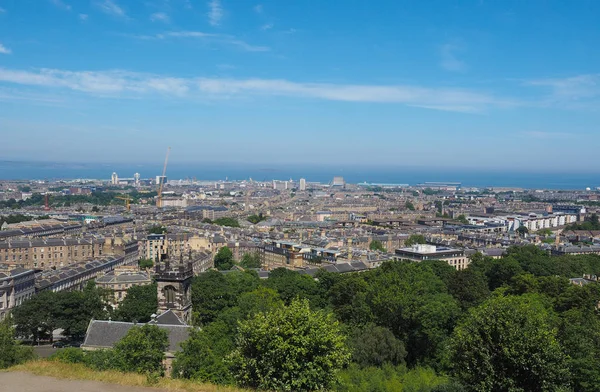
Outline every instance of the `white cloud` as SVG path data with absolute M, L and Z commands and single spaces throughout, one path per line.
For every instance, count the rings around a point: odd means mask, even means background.
M 270 48 L 265 46 L 259 46 L 250 44 L 231 35 L 215 33 L 208 33 L 197 31 L 171 31 L 169 32 L 161 33 L 154 35 L 133 35 L 132 37 L 139 39 L 148 40 L 156 39 L 161 40 L 169 38 L 187 38 L 200 39 L 212 44 L 235 46 L 245 51 L 252 52 L 263 52 L 270 51 Z
M 126 13 L 123 8 L 120 7 L 115 1 L 111 0 L 104 0 L 96 3 L 99 8 L 105 13 L 113 16 L 125 18 L 127 17 Z
M 264 31 L 272 29 L 274 26 L 274 24 L 272 23 L 268 23 L 263 25 L 259 28 Z
M 70 11 L 72 7 L 70 6 L 72 5 L 67 4 L 61 0 L 50 0 L 52 4 L 56 5 L 55 6 L 64 10 Z
M 86 21 L 88 18 L 89 17 L 88 14 L 86 14 L 80 13 L 78 16 L 81 21 Z
M 585 98 L 590 98 L 600 96 L 600 74 L 585 74 L 572 77 L 551 79 L 543 79 L 526 82 L 528 85 L 544 87 L 550 88 L 554 98 L 562 100 L 577 100 Z
M 208 4 L 209 10 L 208 15 L 209 19 L 209 23 L 213 26 L 219 26 L 223 17 L 223 9 L 220 0 L 211 0 Z
M 53 69 L 42 69 L 35 71 L 26 71 L 0 68 L 0 82 L 44 88 L 81 92 L 99 96 L 124 98 L 133 97 L 155 97 L 157 93 L 161 95 L 186 98 L 208 98 L 217 99 L 253 96 L 271 96 L 349 102 L 393 103 L 432 109 L 465 112 L 475 112 L 482 111 L 490 107 L 502 107 L 509 104 L 490 95 L 467 90 L 429 87 L 394 85 L 364 85 L 296 82 L 279 79 L 260 79 L 196 78 L 179 78 L 121 71 L 69 71 Z
M 170 18 L 166 13 L 162 12 L 155 12 L 157 13 L 153 13 L 150 17 L 150 20 L 153 22 L 159 22 L 168 23 L 170 22 Z
M 4 8 L 0 7 L 0 13 L 5 13 L 6 11 Z
M 0 43 L 0 54 L 11 54 L 12 52 L 11 50 Z
M 455 44 L 449 43 L 442 45 L 440 50 L 441 62 L 440 66 L 446 70 L 456 72 L 465 71 L 466 67 L 465 63 L 457 58 L 457 52 L 462 51 L 462 46 Z
M 258 4 L 254 6 L 253 9 L 256 13 L 261 14 L 264 12 L 264 9 L 262 4 Z

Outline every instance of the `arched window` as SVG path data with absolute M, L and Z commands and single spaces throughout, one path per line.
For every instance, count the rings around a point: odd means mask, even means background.
M 163 291 L 164 291 L 164 293 L 165 299 L 167 304 L 173 304 L 175 303 L 175 299 L 176 289 L 172 286 L 166 286 Z

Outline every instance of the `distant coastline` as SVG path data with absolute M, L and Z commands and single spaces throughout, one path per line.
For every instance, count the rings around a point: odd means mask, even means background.
M 459 182 L 464 187 L 511 187 L 532 189 L 584 190 L 588 187 L 594 189 L 600 185 L 600 173 L 577 173 L 525 172 L 488 170 L 413 168 L 339 165 L 278 165 L 227 163 L 191 163 L 189 164 L 170 164 L 166 173 L 169 179 L 192 179 L 211 181 L 226 180 L 247 180 L 251 178 L 257 181 L 283 180 L 304 178 L 310 182 L 329 183 L 334 176 L 343 176 L 348 183 L 418 184 L 426 182 Z M 135 164 L 36 162 L 0 160 L 0 180 L 38 180 L 109 179 L 114 170 L 122 177 L 132 177 L 137 171 L 144 178 L 153 178 L 162 171 L 162 164 Z

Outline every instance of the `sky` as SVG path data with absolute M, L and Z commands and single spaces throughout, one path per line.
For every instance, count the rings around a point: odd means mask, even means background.
M 162 162 L 169 145 L 172 162 L 236 162 L 240 164 L 340 164 L 483 169 L 600 171 L 598 152 L 600 135 L 600 2 L 593 0 L 562 1 L 418 0 L 339 1 L 277 0 L 0 0 L 0 160 L 79 162 Z

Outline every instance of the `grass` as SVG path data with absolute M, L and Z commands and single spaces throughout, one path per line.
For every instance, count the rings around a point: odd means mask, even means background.
M 206 384 L 192 381 L 166 378 L 161 378 L 156 382 L 150 383 L 146 376 L 134 373 L 124 373 L 116 371 L 94 371 L 80 364 L 70 364 L 46 360 L 36 360 L 12 367 L 5 371 L 17 371 L 30 373 L 35 375 L 53 377 L 53 378 L 73 380 L 84 380 L 121 385 L 125 386 L 158 388 L 170 392 L 243 392 L 244 390 L 232 387 L 219 386 L 211 384 Z

